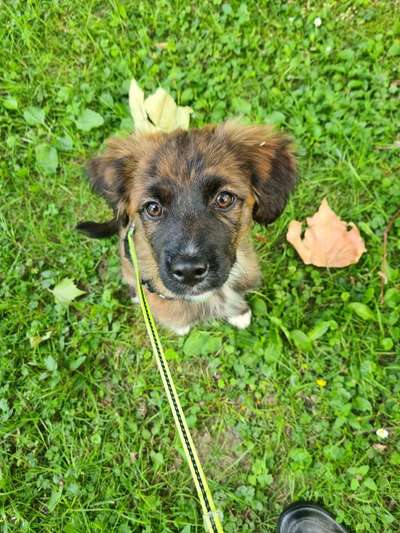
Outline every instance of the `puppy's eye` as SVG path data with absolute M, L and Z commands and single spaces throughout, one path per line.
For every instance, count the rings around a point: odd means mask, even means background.
M 216 207 L 222 210 L 226 210 L 234 205 L 235 202 L 237 197 L 232 193 L 227 191 L 221 191 L 217 196 L 215 200 L 215 203 Z
M 149 202 L 144 205 L 144 209 L 147 215 L 151 218 L 155 219 L 160 217 L 163 213 L 163 209 L 161 205 L 157 202 L 153 201 Z

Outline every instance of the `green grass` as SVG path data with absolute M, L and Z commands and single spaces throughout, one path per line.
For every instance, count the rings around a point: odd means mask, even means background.
M 182 104 L 194 107 L 194 126 L 239 115 L 248 121 L 276 123 L 296 137 L 302 179 L 284 215 L 270 229 L 254 228 L 264 275 L 263 287 L 250 298 L 255 317 L 249 329 L 240 333 L 221 323 L 196 327 L 187 341 L 163 333 L 163 342 L 216 500 L 224 513 L 225 532 L 273 531 L 281 508 L 296 498 L 322 502 L 355 532 L 399 532 L 400 325 L 400 221 L 395 222 L 388 240 L 390 271 L 383 304 L 379 302 L 383 231 L 400 204 L 398 128 L 399 114 L 400 6 L 394 1 L 236 2 L 131 1 L 9 1 L 0 3 L 0 61 L 2 73 L 0 100 L 0 523 L 1 531 L 64 532 L 202 532 L 202 521 L 192 483 L 150 351 L 139 309 L 132 307 L 120 282 L 116 241 L 89 241 L 73 230 L 79 220 L 110 215 L 102 200 L 93 196 L 82 174 L 83 164 L 112 132 L 130 127 L 127 99 L 128 82 L 133 75 L 149 92 L 161 84 Z M 340 216 L 359 225 L 368 250 L 356 266 L 332 271 L 305 266 L 284 239 L 289 219 L 311 216 L 325 195 Z M 87 293 L 67 308 L 55 304 L 50 288 L 67 276 Z M 105 122 L 88 132 L 77 127 L 84 109 L 96 111 Z M 375 433 L 378 428 L 387 428 L 389 437 L 382 441 Z M 359 317 L 352 302 L 367 305 Z M 322 25 L 316 29 L 314 18 L 321 17 Z

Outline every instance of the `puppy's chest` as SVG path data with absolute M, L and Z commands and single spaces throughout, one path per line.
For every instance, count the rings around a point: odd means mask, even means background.
M 217 291 L 205 303 L 205 305 L 209 314 L 216 317 L 228 317 L 237 314 L 243 306 L 243 296 L 232 288 L 232 287 L 226 284 L 226 285 Z

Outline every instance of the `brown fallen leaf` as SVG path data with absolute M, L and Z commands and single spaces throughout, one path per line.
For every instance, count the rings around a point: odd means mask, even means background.
M 255 236 L 255 238 L 258 242 L 262 243 L 266 243 L 268 242 L 266 237 L 263 235 L 259 233 L 258 232 Z
M 352 223 L 347 223 L 341 220 L 329 206 L 325 198 L 321 203 L 318 211 L 311 217 L 307 218 L 307 223 L 308 227 L 305 231 L 303 239 L 301 238 L 302 226 L 301 222 L 294 220 L 290 222 L 287 234 L 287 239 L 294 247 L 305 264 L 311 264 L 320 267 L 344 267 L 358 262 L 361 256 L 366 250 L 363 239 L 361 237 L 358 228 Z
M 373 443 L 373 448 L 378 451 L 378 452 L 382 454 L 386 451 L 387 447 L 387 445 L 379 444 L 381 443 L 375 443 L 374 445 Z

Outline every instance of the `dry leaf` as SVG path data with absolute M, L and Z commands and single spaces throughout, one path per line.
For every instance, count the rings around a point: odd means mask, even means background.
M 287 235 L 287 239 L 294 247 L 301 257 L 305 264 L 312 264 L 319 267 L 344 267 L 358 262 L 361 256 L 366 250 L 363 240 L 360 235 L 358 228 L 352 223 L 347 223 L 341 220 L 330 208 L 326 199 L 324 199 L 321 204 L 317 213 L 313 216 L 307 219 L 308 228 L 305 231 L 303 240 L 301 237 L 302 227 L 302 222 L 294 220 L 290 222 Z
M 129 93 L 129 105 L 130 109 L 134 122 L 135 126 L 135 130 L 139 132 L 147 132 L 156 131 L 155 127 L 148 119 L 146 111 L 144 104 L 144 93 L 134 79 L 132 78 Z
M 379 444 L 381 443 L 375 443 L 374 445 L 373 443 L 373 448 L 377 450 L 378 452 L 382 454 L 386 451 L 387 447 L 387 445 Z
M 32 348 L 36 348 L 39 344 L 47 340 L 51 337 L 52 332 L 51 331 L 47 331 L 43 336 L 29 336 L 29 341 Z
M 129 457 L 130 455 L 130 461 L 133 463 L 137 461 L 138 456 L 137 452 L 130 452 Z
M 148 116 L 152 123 L 158 126 L 161 130 L 170 131 L 175 128 L 175 120 L 177 107 L 172 97 L 165 91 L 161 88 L 158 88 L 155 93 L 146 98 L 145 103 L 145 108 Z
M 132 78 L 129 94 L 129 104 L 135 127 L 136 132 L 149 132 L 160 131 L 168 133 L 178 128 L 184 129 L 188 129 L 189 125 L 191 109 L 190 107 L 182 107 L 178 106 L 170 95 L 163 88 L 158 88 L 156 92 L 145 99 L 143 92 L 135 80 Z
M 267 238 L 263 235 L 259 233 L 258 232 L 255 236 L 255 238 L 258 242 L 262 243 L 266 243 L 268 242 Z

